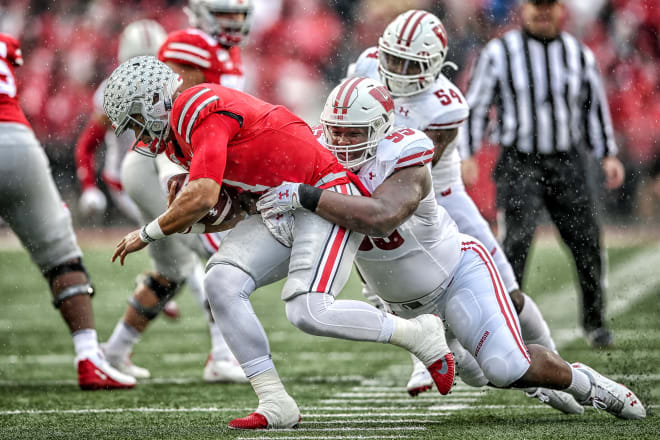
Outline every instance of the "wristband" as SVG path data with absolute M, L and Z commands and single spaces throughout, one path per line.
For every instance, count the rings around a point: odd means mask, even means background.
M 300 205 L 313 213 L 316 209 L 323 191 L 322 189 L 309 185 L 305 184 L 301 184 L 298 191 L 300 200 Z
M 140 232 L 140 239 L 144 242 L 149 243 L 163 238 L 166 236 L 163 232 L 158 222 L 158 217 L 151 222 L 145 225 Z

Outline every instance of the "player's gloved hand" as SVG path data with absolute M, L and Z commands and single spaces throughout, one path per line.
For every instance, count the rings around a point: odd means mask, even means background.
M 262 219 L 264 223 L 276 240 L 286 247 L 292 247 L 294 236 L 294 228 L 295 224 L 294 217 L 292 212 L 284 212 L 282 213 L 278 213 L 271 216 L 267 216 L 262 213 Z
M 82 194 L 79 201 L 79 211 L 84 216 L 91 216 L 104 213 L 107 207 L 107 199 L 101 190 L 95 186 L 92 186 L 85 189 Z
M 270 189 L 263 194 L 259 199 L 257 203 L 257 210 L 261 213 L 263 217 L 272 217 L 279 213 L 283 213 L 297 209 L 302 207 L 300 200 L 300 183 L 285 182 L 280 185 Z

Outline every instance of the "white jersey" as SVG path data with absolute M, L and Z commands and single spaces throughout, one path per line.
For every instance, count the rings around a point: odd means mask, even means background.
M 120 182 L 120 173 L 121 165 L 127 153 L 133 144 L 135 137 L 131 130 L 126 130 L 121 136 L 117 137 L 113 130 L 107 130 L 104 137 L 106 147 L 104 167 L 102 173 L 104 180 L 112 182 Z M 96 91 L 93 98 L 94 110 L 100 114 L 104 114 L 103 103 L 103 93 L 107 82 L 106 78 L 101 84 Z
M 448 79 L 444 75 L 440 74 L 433 86 L 418 94 L 402 97 L 394 97 L 396 115 L 395 120 L 395 126 L 424 130 L 431 129 L 445 130 L 460 128 L 469 115 L 469 108 L 461 91 Z M 435 191 L 439 193 L 445 190 L 451 185 L 462 183 L 460 167 L 461 159 L 457 149 L 459 135 L 455 140 L 446 147 L 441 157 L 432 170 Z M 355 63 L 350 65 L 346 76 L 364 76 L 379 80 L 378 69 L 378 47 L 371 47 L 363 52 Z
M 425 296 L 449 282 L 449 277 L 456 266 L 460 257 L 460 240 L 457 226 L 444 209 L 437 204 L 433 190 L 422 200 L 414 214 L 386 238 L 365 237 L 358 251 L 355 262 L 361 274 L 369 286 L 384 300 L 391 303 L 409 302 Z M 434 147 L 432 142 L 422 131 L 411 129 L 399 129 L 380 142 L 377 147 L 375 158 L 365 164 L 357 174 L 366 189 L 372 192 L 389 177 L 397 171 L 404 168 L 423 164 L 430 168 L 430 163 L 433 157 Z M 323 144 L 322 130 L 314 130 Z

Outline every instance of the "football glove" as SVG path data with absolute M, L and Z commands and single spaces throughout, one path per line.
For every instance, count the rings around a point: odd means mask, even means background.
M 292 247 L 294 236 L 294 228 L 295 224 L 294 217 L 292 212 L 286 211 L 288 212 L 278 213 L 271 216 L 267 216 L 262 213 L 262 220 L 273 236 L 276 240 L 286 247 Z
M 104 213 L 107 207 L 107 199 L 103 192 L 95 186 L 91 186 L 83 191 L 79 201 L 79 210 L 82 215 L 87 217 L 88 216 L 98 215 Z
M 302 207 L 300 200 L 300 183 L 285 182 L 280 185 L 270 189 L 263 194 L 259 199 L 257 203 L 257 210 L 261 213 L 263 217 L 274 217 L 276 214 L 289 212 Z

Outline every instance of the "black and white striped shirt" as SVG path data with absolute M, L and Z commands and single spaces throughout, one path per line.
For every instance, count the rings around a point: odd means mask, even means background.
M 535 38 L 521 30 L 514 30 L 497 39 L 491 40 L 483 50 L 473 71 L 466 97 L 471 110 L 463 135 L 463 152 L 471 154 L 479 149 L 488 126 L 489 111 L 492 105 L 496 107 L 497 115 L 493 129 L 494 141 L 505 147 L 515 147 L 519 152 L 546 154 L 568 151 L 583 143 L 598 157 L 616 154 L 617 150 L 613 134 L 610 112 L 598 69 L 592 51 L 568 33 L 562 33 L 556 39 L 544 42 Z

